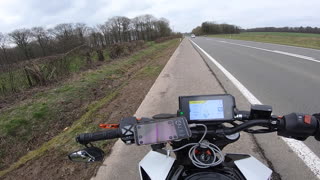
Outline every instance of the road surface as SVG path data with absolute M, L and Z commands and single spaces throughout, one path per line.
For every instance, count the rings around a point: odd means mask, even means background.
M 214 94 L 221 94 L 225 92 L 205 62 L 187 39 L 184 39 L 171 58 L 159 76 L 140 106 L 136 113 L 136 117 L 150 117 L 155 114 L 160 113 L 176 113 L 178 106 L 178 96 L 185 95 Z M 98 171 L 97 175 L 91 179 L 98 180 L 105 180 L 124 179 L 137 180 L 139 179 L 138 168 L 138 163 L 149 150 L 148 146 L 142 146 L 138 147 L 134 145 L 128 146 L 124 145 L 119 139 L 114 146 L 110 155 L 106 159 Z M 263 162 L 268 166 L 267 162 L 256 143 L 252 136 L 242 132 L 240 140 L 224 149 L 223 152 L 243 153 L 247 153 L 252 155 Z M 239 106 L 248 107 L 248 103 L 244 101 L 238 103 Z
M 274 114 L 284 114 L 292 112 L 302 112 L 309 113 L 320 112 L 320 51 L 318 50 L 279 45 L 263 43 L 225 39 L 217 38 L 198 37 L 190 39 L 195 43 L 204 51 L 217 61 L 239 81 L 258 99 L 265 104 L 272 105 Z M 306 165 L 304 160 L 299 160 L 290 148 L 285 145 L 282 140 L 272 135 L 265 135 L 261 136 L 257 136 L 258 141 L 263 149 L 267 157 L 272 163 L 276 171 L 281 175 L 283 179 L 305 179 L 316 178 Z M 315 138 L 310 138 L 303 143 L 318 156 L 320 156 L 320 144 L 313 139 Z M 213 71 L 217 71 L 216 67 L 212 66 Z M 283 146 L 282 150 L 278 148 Z

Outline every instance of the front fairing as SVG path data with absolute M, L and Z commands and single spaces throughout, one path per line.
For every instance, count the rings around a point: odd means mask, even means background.
M 213 168 L 201 169 L 189 166 L 183 166 L 177 163 L 178 161 L 171 157 L 161 153 L 154 151 L 150 151 L 141 161 L 139 164 L 139 169 L 141 180 L 145 180 L 150 179 L 154 180 L 177 179 L 188 179 L 188 177 L 195 176 L 196 173 L 198 173 L 200 177 L 202 173 L 210 176 L 209 172 L 216 175 L 221 174 L 221 175 L 238 179 L 256 180 L 257 179 L 266 180 L 270 179 L 272 172 L 269 168 L 252 156 L 244 154 L 225 154 L 225 162 L 218 166 Z

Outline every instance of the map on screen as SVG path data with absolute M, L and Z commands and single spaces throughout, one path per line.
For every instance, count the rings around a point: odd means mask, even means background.
M 200 120 L 219 119 L 223 119 L 224 117 L 224 111 L 223 104 L 223 100 L 201 100 L 199 101 L 189 101 L 190 116 L 190 120 Z

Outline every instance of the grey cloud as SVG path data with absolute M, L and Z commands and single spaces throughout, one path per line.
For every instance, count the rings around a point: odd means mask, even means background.
M 83 22 L 92 26 L 105 21 L 109 18 L 116 15 L 132 17 L 143 14 L 152 14 L 158 17 L 164 17 L 170 20 L 172 26 L 175 30 L 184 32 L 189 31 L 196 26 L 207 20 L 216 21 L 220 23 L 225 22 L 238 25 L 244 28 L 263 26 L 320 26 L 320 18 L 318 15 L 320 5 L 320 1 L 316 0 L 310 0 L 306 2 L 302 0 L 266 0 L 262 1 L 258 0 L 230 0 L 226 1 L 216 0 L 178 0 L 174 1 L 170 0 L 96 0 L 53 0 L 49 1 L 39 0 L 0 0 L 0 32 L 9 32 L 15 29 L 24 27 L 29 28 L 35 26 L 41 26 L 50 27 L 56 24 L 67 22 Z

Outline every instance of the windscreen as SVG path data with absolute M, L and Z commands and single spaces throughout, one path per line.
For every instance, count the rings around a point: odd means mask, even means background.
M 190 120 L 200 120 L 219 119 L 223 119 L 224 117 L 224 113 L 223 100 L 201 100 L 197 101 L 189 101 L 190 116 Z

